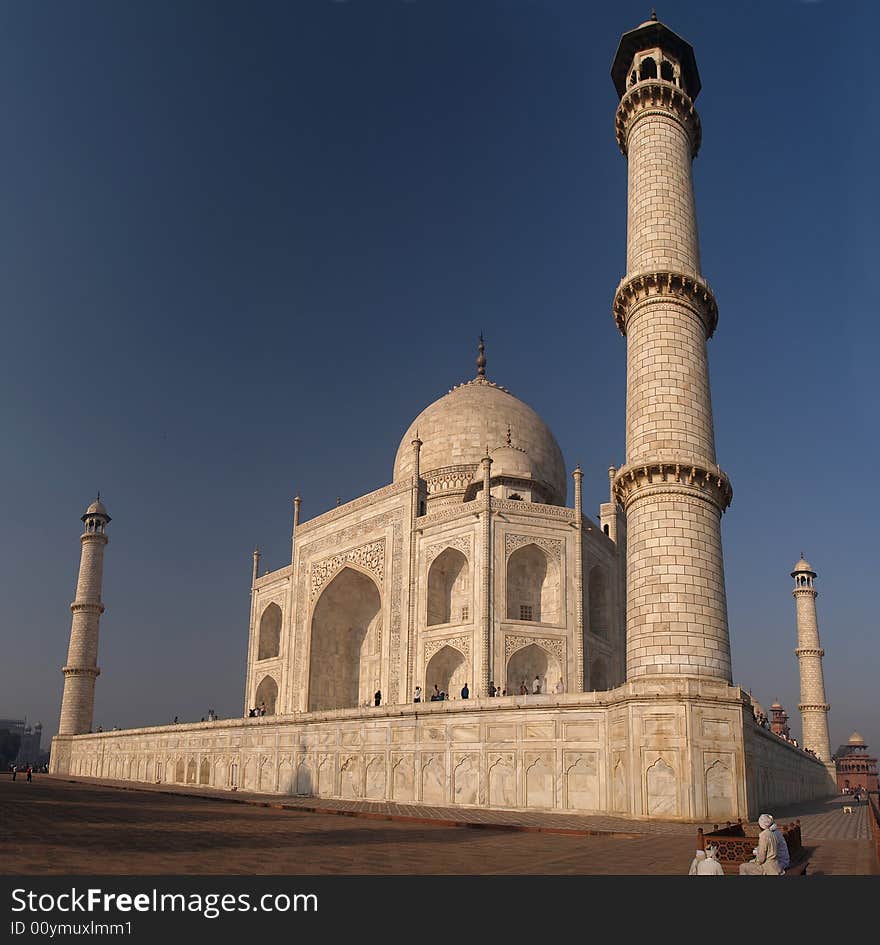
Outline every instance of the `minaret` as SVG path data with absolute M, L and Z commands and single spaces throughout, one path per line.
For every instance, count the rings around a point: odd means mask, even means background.
M 815 600 L 817 595 L 814 585 L 817 574 L 802 556 L 790 574 L 795 582 L 793 593 L 796 603 L 798 646 L 795 652 L 798 658 L 800 677 L 800 703 L 798 707 L 802 718 L 802 747 L 811 749 L 827 766 L 832 764 L 827 716 L 830 706 L 826 701 L 822 663 L 824 652 L 820 644 Z
M 70 608 L 73 614 L 67 663 L 62 670 L 65 678 L 58 735 L 82 734 L 90 731 L 93 719 L 95 680 L 100 671 L 97 665 L 99 622 L 104 609 L 101 597 L 104 548 L 108 541 L 104 528 L 111 520 L 99 496 L 82 517 L 84 531 L 81 537 L 81 559 L 75 599 Z
M 622 37 L 611 72 L 620 101 L 616 114 L 617 143 L 628 160 L 627 271 L 614 296 L 613 313 L 627 344 L 626 463 L 614 472 L 613 493 L 626 513 L 627 553 L 627 679 L 673 675 L 731 681 L 730 651 L 719 519 L 733 497 L 729 481 L 716 462 L 706 343 L 716 327 L 717 311 L 713 294 L 701 275 L 691 165 L 701 143 L 700 121 L 693 104 L 701 88 L 692 46 L 653 18 Z

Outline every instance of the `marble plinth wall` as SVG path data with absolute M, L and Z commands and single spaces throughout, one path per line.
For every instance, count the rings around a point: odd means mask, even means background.
M 757 815 L 759 808 L 829 795 L 827 770 L 817 761 L 755 726 L 747 699 L 740 690 L 713 680 L 681 679 L 650 683 L 636 680 L 609 692 L 486 699 L 245 719 L 57 737 L 52 741 L 52 773 L 146 782 L 180 783 L 250 791 L 434 805 L 609 813 L 661 819 L 723 820 Z

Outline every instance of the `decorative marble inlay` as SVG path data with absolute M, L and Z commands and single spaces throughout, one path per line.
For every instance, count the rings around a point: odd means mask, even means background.
M 430 545 L 426 550 L 426 561 L 429 566 L 437 556 L 448 548 L 452 548 L 458 550 L 470 560 L 471 556 L 471 540 L 469 535 L 461 535 L 450 539 Z
M 374 573 L 381 584 L 384 578 L 385 550 L 385 539 L 382 538 L 362 546 L 335 555 L 322 561 L 312 564 L 310 570 L 310 600 L 314 601 L 322 586 L 339 570 L 348 563 L 354 563 Z
M 528 645 L 535 644 L 550 652 L 560 660 L 561 664 L 565 666 L 565 640 L 558 638 L 541 638 L 528 636 L 512 635 L 508 634 L 505 639 L 505 660 L 509 660 L 512 654 Z
M 445 646 L 449 646 L 458 650 L 466 659 L 470 659 L 470 635 L 463 635 L 458 637 L 448 638 L 440 638 L 428 641 L 425 645 L 425 663 L 426 665 L 432 656 Z
M 505 551 L 507 558 L 516 550 L 521 547 L 530 544 L 535 544 L 559 561 L 562 553 L 562 541 L 535 536 L 508 534 L 505 537 Z

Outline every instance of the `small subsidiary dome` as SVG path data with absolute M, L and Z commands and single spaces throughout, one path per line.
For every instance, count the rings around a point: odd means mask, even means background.
M 85 514 L 82 518 L 84 519 L 89 516 L 94 515 L 100 515 L 110 520 L 110 517 L 104 505 L 100 500 L 100 496 L 99 494 L 95 501 L 92 502 L 87 509 Z

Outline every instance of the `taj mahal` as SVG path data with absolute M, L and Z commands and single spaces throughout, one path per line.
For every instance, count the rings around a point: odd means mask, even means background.
M 290 562 L 261 576 L 255 551 L 242 718 L 92 733 L 104 553 L 110 516 L 99 498 L 86 510 L 59 729 L 52 746 L 51 771 L 61 774 L 210 786 L 219 789 L 434 805 L 613 813 L 640 818 L 707 820 L 753 818 L 767 807 L 830 795 L 835 791 L 815 599 L 815 570 L 802 558 L 793 569 L 804 746 L 787 743 L 757 724 L 750 695 L 733 685 L 720 521 L 732 500 L 732 485 L 716 458 L 707 351 L 719 317 L 714 294 L 701 273 L 691 166 L 702 140 L 695 104 L 701 85 L 693 48 L 654 17 L 622 36 L 610 73 L 619 98 L 615 124 L 617 143 L 628 164 L 626 272 L 613 294 L 612 316 L 627 348 L 626 461 L 608 470 L 609 490 L 596 521 L 583 513 L 581 468 L 568 471 L 555 435 L 535 411 L 494 378 L 481 337 L 475 374 L 420 411 L 400 440 L 389 485 L 305 521 L 294 498 Z M 456 697 L 433 702 L 435 690 Z M 574 507 L 566 505 L 571 474 Z

